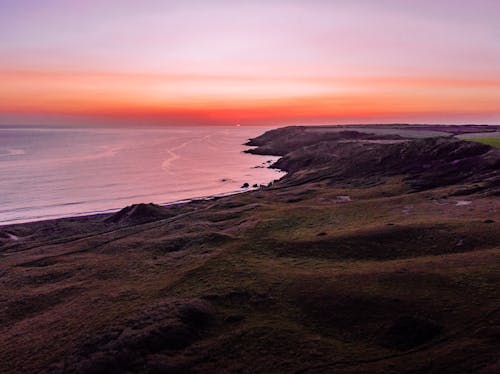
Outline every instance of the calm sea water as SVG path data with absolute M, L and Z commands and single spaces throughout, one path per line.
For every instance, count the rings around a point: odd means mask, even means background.
M 242 152 L 245 148 L 242 144 L 249 138 L 258 135 L 269 129 L 260 127 L 177 127 L 146 129 L 116 128 L 0 128 L 0 225 L 55 218 L 115 211 L 133 203 L 150 202 L 162 204 L 211 195 L 226 194 L 241 191 L 242 183 L 265 184 L 282 176 L 280 172 L 264 167 L 269 160 L 275 161 L 277 157 L 249 155 Z

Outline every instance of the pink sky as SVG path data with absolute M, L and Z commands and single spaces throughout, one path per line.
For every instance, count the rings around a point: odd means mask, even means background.
M 500 2 L 491 0 L 390 1 L 334 1 L 128 1 L 0 0 L 0 124 L 86 124 L 114 123 L 145 124 L 260 124 L 382 122 L 500 123 Z

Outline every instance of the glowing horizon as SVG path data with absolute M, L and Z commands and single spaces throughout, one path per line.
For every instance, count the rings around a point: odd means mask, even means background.
M 0 124 L 76 124 L 123 123 L 156 124 L 266 124 L 380 122 L 500 123 L 500 104 L 500 3 L 490 0 L 470 2 L 464 0 L 424 1 L 419 2 L 386 0 L 378 1 L 277 1 L 242 3 L 223 1 L 201 2 L 144 1 L 138 5 L 132 1 L 92 1 L 68 3 L 61 0 L 45 1 L 0 1 Z

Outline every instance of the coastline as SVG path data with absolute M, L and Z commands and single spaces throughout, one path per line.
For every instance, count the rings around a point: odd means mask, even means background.
M 455 137 L 459 139 L 466 139 L 469 133 L 478 138 L 500 134 L 500 126 L 488 125 L 419 125 L 393 124 L 389 125 L 347 125 L 325 126 L 297 126 L 274 128 L 241 144 L 246 147 L 240 152 L 255 155 L 280 157 L 265 168 L 278 170 L 284 173 L 273 182 L 283 181 L 291 171 L 283 158 L 289 150 L 295 147 L 294 143 L 301 144 L 315 143 L 319 140 L 337 140 L 344 132 L 349 139 L 353 131 L 361 131 L 361 136 L 356 136 L 355 141 L 388 142 L 387 144 L 413 140 L 421 138 L 444 137 Z M 0 222 L 0 228 L 8 228 L 13 226 L 41 222 L 57 221 L 62 219 L 73 220 L 77 219 L 106 218 L 118 212 L 127 206 L 122 206 L 99 211 L 91 211 L 61 215 L 37 217 L 27 220 L 11 222 L 10 221 Z M 214 194 L 198 196 L 166 202 L 154 203 L 160 206 L 165 207 L 187 204 L 218 199 L 227 196 L 242 194 L 261 189 L 249 186 L 249 188 Z M 273 137 L 280 140 L 280 134 L 290 133 L 290 135 L 285 135 L 283 144 L 272 142 Z M 258 165 L 253 168 L 262 167 Z
M 251 184 L 265 184 L 281 176 L 262 165 L 270 158 L 250 156 L 243 151 L 247 148 L 243 144 L 248 138 L 259 134 L 259 128 L 246 129 L 225 127 L 215 129 L 170 127 L 163 129 L 139 129 L 136 134 L 131 130 L 123 132 L 118 129 L 101 130 L 84 128 L 45 129 L 44 144 L 31 144 L 29 139 L 36 138 L 38 129 L 29 129 L 27 134 L 22 133 L 12 145 L 24 151 L 10 156 L 0 156 L 3 171 L 7 176 L 0 183 L 3 196 L 0 207 L 0 226 L 51 219 L 113 213 L 128 205 L 151 201 L 163 205 L 244 191 L 240 186 L 247 182 Z M 76 150 L 70 154 L 66 148 L 57 148 L 57 144 L 72 144 L 81 137 L 81 144 L 75 145 Z M 54 150 L 41 154 L 40 145 Z M 0 153 L 8 147 L 0 141 Z M 165 164 L 173 156 L 176 161 Z M 37 183 L 32 186 L 32 178 Z
M 104 219 L 113 215 L 126 207 L 121 207 L 99 212 L 83 212 L 80 214 L 73 214 L 66 216 L 59 216 L 52 218 L 44 218 L 20 222 L 7 223 L 0 222 L 0 230 L 3 228 L 9 228 L 13 226 L 44 222 L 47 222 L 61 220 L 75 220 L 80 218 L 84 219 L 97 218 L 102 218 Z M 162 203 L 155 204 L 159 206 L 166 207 L 175 206 L 214 200 L 225 197 L 247 193 L 253 191 L 257 191 L 261 188 L 250 187 L 246 189 L 210 195 L 202 196 Z
M 0 362 L 0 372 L 35 372 L 45 369 L 53 373 L 118 371 L 247 372 L 309 372 L 313 371 L 414 373 L 429 371 L 463 373 L 494 368 L 498 360 L 497 328 L 500 324 L 499 301 L 500 221 L 500 149 L 449 137 L 426 137 L 380 144 L 381 133 L 374 137 L 350 131 L 324 135 L 319 128 L 304 134 L 304 128 L 288 128 L 267 133 L 252 140 L 261 143 L 253 152 L 269 149 L 283 154 L 275 166 L 288 173 L 270 187 L 227 196 L 170 205 L 138 204 L 106 216 L 54 219 L 0 228 L 0 279 L 0 356 L 9 358 Z

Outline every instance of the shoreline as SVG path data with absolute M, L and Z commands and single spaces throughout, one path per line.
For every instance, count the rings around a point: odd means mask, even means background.
M 381 139 L 392 139 L 396 133 L 402 135 L 399 139 L 387 141 L 394 142 L 415 140 L 415 130 L 425 135 L 426 131 L 431 131 L 427 136 L 431 137 L 448 136 L 463 139 L 470 134 L 485 136 L 492 134 L 500 134 L 500 125 L 441 125 L 431 124 L 427 125 L 413 124 L 392 124 L 384 125 L 362 124 L 356 125 L 350 125 L 293 126 L 277 127 L 255 137 L 242 144 L 245 148 L 241 152 L 253 155 L 274 157 L 278 156 L 280 158 L 264 168 L 279 170 L 284 174 L 270 182 L 282 181 L 289 173 L 284 164 L 282 158 L 286 154 L 280 146 L 268 141 L 269 134 L 278 134 L 290 131 L 296 136 L 310 136 L 316 141 L 315 131 L 323 134 L 322 136 L 335 138 L 339 134 L 345 131 L 359 131 L 363 134 L 368 134 Z M 0 222 L 0 229 L 5 227 L 66 219 L 91 218 L 104 217 L 114 214 L 127 206 L 134 205 L 139 203 L 132 203 L 125 206 L 96 211 L 87 211 L 60 215 L 46 216 L 25 220 L 15 220 Z M 198 196 L 154 204 L 164 207 L 175 206 L 201 201 L 212 200 L 223 197 L 240 194 L 260 189 L 262 187 L 249 188 L 214 194 Z M 267 148 L 270 143 L 274 148 Z
M 266 159 L 251 156 L 245 151 L 249 148 L 243 144 L 250 138 L 258 136 L 260 132 L 227 132 L 216 130 L 207 140 L 214 139 L 213 143 L 230 154 L 235 161 L 226 162 L 222 159 L 226 153 L 219 151 L 220 156 L 214 156 L 214 162 L 202 162 L 194 172 L 190 172 L 190 163 L 196 163 L 198 155 L 191 152 L 179 153 L 183 158 L 175 169 L 175 175 L 163 170 L 156 170 L 155 163 L 146 174 L 152 181 L 148 184 L 149 180 L 129 186 L 128 173 L 123 176 L 113 174 L 109 182 L 107 176 L 94 178 L 88 182 L 89 187 L 79 188 L 84 192 L 72 192 L 70 182 L 54 180 L 57 176 L 53 170 L 43 171 L 41 183 L 40 193 L 33 193 L 27 185 L 18 190 L 14 189 L 14 182 L 6 181 L 5 188 L 6 195 L 0 214 L 0 227 L 46 221 L 112 214 L 130 205 L 148 202 L 163 206 L 176 205 L 202 199 L 211 199 L 227 195 L 242 193 L 253 188 L 241 188 L 244 183 L 264 185 L 282 177 L 282 173 L 272 173 L 270 168 L 262 169 Z M 23 171 L 17 171 L 15 162 L 9 159 L 12 176 L 23 175 Z M 194 145 L 199 143 L 209 135 L 204 133 L 200 135 L 192 134 Z M 128 156 L 126 155 L 113 162 L 112 166 L 120 166 Z M 98 176 L 100 169 L 98 165 L 94 168 Z M 172 127 L 164 129 L 169 135 Z M 168 146 L 171 141 L 167 138 L 164 142 Z M 210 156 L 204 152 L 205 158 Z M 86 170 L 92 169 L 84 165 Z M 151 139 L 149 134 L 145 139 Z M 95 190 L 95 194 L 88 193 Z
M 72 214 L 65 216 L 60 216 L 49 218 L 44 218 L 26 221 L 8 223 L 0 222 L 0 230 L 7 227 L 29 224 L 62 220 L 86 219 L 102 217 L 104 218 L 112 215 L 129 206 L 138 205 L 136 204 L 131 204 L 120 208 L 113 208 L 105 211 L 87 212 L 83 212 L 79 214 Z M 252 187 L 246 188 L 248 189 L 215 194 L 211 195 L 207 195 L 186 199 L 176 200 L 171 202 L 153 203 L 161 207 L 180 206 L 198 202 L 215 200 L 224 197 L 237 195 L 259 190 L 261 187 L 254 188 Z

